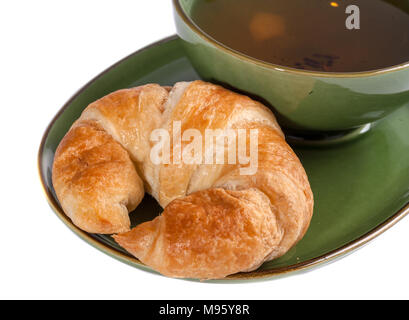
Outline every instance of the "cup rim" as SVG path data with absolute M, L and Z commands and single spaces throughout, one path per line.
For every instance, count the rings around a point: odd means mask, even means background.
M 206 41 L 225 52 L 238 58 L 266 68 L 275 70 L 277 71 L 309 76 L 335 78 L 355 78 L 372 76 L 384 74 L 391 72 L 409 68 L 409 60 L 400 64 L 384 68 L 372 70 L 355 72 L 321 72 L 309 70 L 303 70 L 271 63 L 250 56 L 231 48 L 216 40 L 201 29 L 185 11 L 182 7 L 180 3 L 181 0 L 173 0 L 174 7 L 177 13 L 190 28 L 197 34 Z

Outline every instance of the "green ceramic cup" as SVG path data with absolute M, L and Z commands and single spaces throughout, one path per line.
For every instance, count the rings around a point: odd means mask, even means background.
M 178 33 L 182 39 L 186 54 L 196 70 L 204 79 L 230 86 L 252 96 L 257 97 L 273 108 L 281 124 L 287 132 L 296 132 L 299 136 L 331 137 L 337 141 L 345 141 L 345 137 L 349 135 L 353 137 L 365 131 L 373 123 L 383 118 L 397 109 L 409 104 L 409 62 L 384 69 L 365 72 L 343 73 L 318 72 L 294 69 L 261 61 L 250 57 L 233 50 L 211 38 L 199 28 L 189 16 L 193 5 L 196 0 L 173 0 L 175 20 Z M 407 5 L 409 13 L 409 0 L 402 0 Z

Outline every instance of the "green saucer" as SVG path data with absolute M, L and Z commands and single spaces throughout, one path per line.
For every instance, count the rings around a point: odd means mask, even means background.
M 281 258 L 264 264 L 257 271 L 233 275 L 221 281 L 242 280 L 253 280 L 261 278 L 268 278 L 310 268 L 344 255 L 363 245 L 389 228 L 409 212 L 409 108 L 404 107 L 375 125 L 371 130 L 361 137 L 343 144 L 338 144 L 328 148 L 294 147 L 308 174 L 315 197 L 315 205 L 314 216 L 307 234 L 294 248 Z M 117 89 L 135 86 L 148 83 L 158 83 L 162 85 L 172 85 L 176 82 L 199 79 L 183 52 L 180 39 L 174 36 L 152 45 L 129 56 L 102 73 L 86 85 L 60 110 L 47 129 L 42 140 L 38 156 L 40 176 L 48 201 L 55 212 L 70 229 L 90 244 L 113 257 L 133 266 L 147 270 L 151 270 L 118 246 L 110 236 L 92 235 L 77 229 L 64 214 L 56 199 L 51 180 L 51 172 L 54 153 L 58 144 L 71 125 L 89 103 Z M 149 220 L 161 212 L 159 205 L 147 195 L 143 202 L 131 216 L 133 225 Z

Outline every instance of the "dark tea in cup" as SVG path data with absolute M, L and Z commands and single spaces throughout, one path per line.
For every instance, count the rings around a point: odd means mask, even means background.
M 409 61 L 409 1 L 401 0 L 358 0 L 350 1 L 340 0 L 336 1 L 320 0 L 196 0 L 191 10 L 191 18 L 202 31 L 229 48 L 254 58 L 277 65 L 295 68 L 324 72 L 357 72 L 382 69 Z

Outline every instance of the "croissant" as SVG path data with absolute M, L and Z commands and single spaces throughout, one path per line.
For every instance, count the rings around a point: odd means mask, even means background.
M 219 86 L 201 81 L 178 83 L 171 88 L 152 84 L 114 92 L 89 105 L 62 140 L 56 152 L 53 167 L 53 184 L 61 206 L 76 226 L 90 233 L 112 234 L 117 243 L 141 261 L 166 276 L 186 278 L 211 279 L 223 278 L 234 273 L 256 270 L 262 263 L 282 256 L 304 236 L 313 214 L 313 196 L 306 173 L 296 155 L 285 141 L 284 136 L 271 111 L 260 103 Z M 212 129 L 216 139 L 230 130 L 240 132 L 246 156 L 250 150 L 256 150 L 257 167 L 252 167 L 249 157 L 228 152 L 219 156 L 217 148 L 209 148 L 206 139 L 196 140 L 195 148 L 205 151 L 191 161 L 180 161 L 195 150 L 191 142 L 199 136 L 206 136 Z M 164 209 L 163 213 L 151 221 L 143 223 L 130 230 L 129 213 L 137 207 L 144 195 L 146 189 Z M 232 147 L 233 152 L 239 148 L 238 140 L 222 138 L 223 148 Z M 156 133 L 168 133 L 168 148 L 154 139 Z M 154 149 L 161 158 L 159 162 L 152 156 Z M 251 132 L 257 133 L 254 145 Z M 218 159 L 214 163 L 207 159 Z

